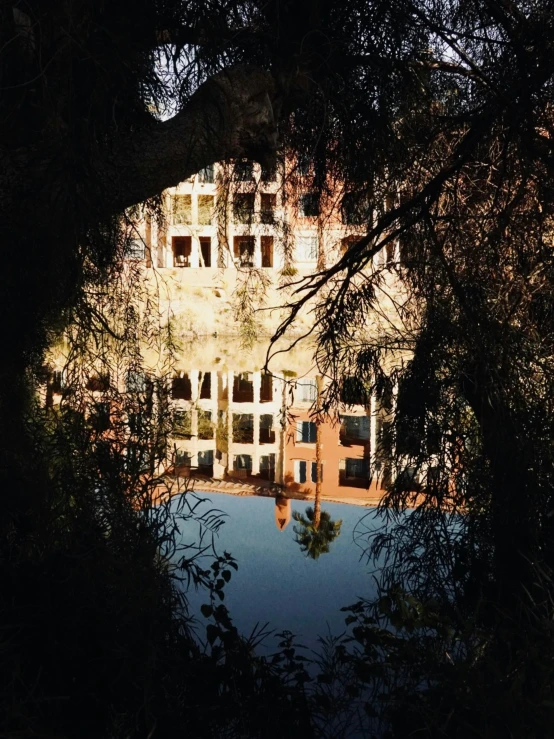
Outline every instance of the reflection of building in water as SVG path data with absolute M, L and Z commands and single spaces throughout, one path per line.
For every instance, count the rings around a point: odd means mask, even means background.
M 204 373 L 198 370 L 192 370 L 173 379 L 172 390 L 174 417 L 172 445 L 175 455 L 175 465 L 180 474 L 190 474 L 191 470 L 218 478 L 225 476 L 244 479 L 253 477 L 271 482 L 280 482 L 281 448 L 279 432 L 282 408 L 282 380 L 269 374 L 258 372 L 213 371 Z
M 290 498 L 280 495 L 275 497 L 275 516 L 277 528 L 281 531 L 288 525 L 292 517 L 291 502 Z
M 203 372 L 197 369 L 179 373 L 172 381 L 173 427 L 171 446 L 176 472 L 180 475 L 240 479 L 250 482 L 276 483 L 289 492 L 311 497 L 315 492 L 317 446 L 319 442 L 322 465 L 322 496 L 331 498 L 342 497 L 362 498 L 381 494 L 377 478 L 384 476 L 379 464 L 378 443 L 383 424 L 383 415 L 374 397 L 355 403 L 358 398 L 347 397 L 336 418 L 325 418 L 320 422 L 319 435 L 313 412 L 317 391 L 316 378 L 287 381 L 282 375 L 260 372 L 236 372 L 232 370 Z M 292 393 L 287 392 L 287 384 L 291 386 Z

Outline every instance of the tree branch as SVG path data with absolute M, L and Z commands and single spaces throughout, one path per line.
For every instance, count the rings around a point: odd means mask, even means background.
M 270 73 L 257 67 L 239 66 L 224 71 L 210 79 L 199 88 L 184 108 L 169 121 L 154 121 L 120 143 L 106 160 L 100 160 L 97 167 L 102 189 L 97 195 L 103 213 L 115 213 L 155 195 L 168 187 L 176 185 L 209 164 L 224 159 L 245 157 L 262 162 L 273 159 L 277 146 L 277 119 L 280 106 L 280 97 L 275 80 Z

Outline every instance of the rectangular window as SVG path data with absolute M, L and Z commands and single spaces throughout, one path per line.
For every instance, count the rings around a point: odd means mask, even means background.
M 126 389 L 127 393 L 135 393 L 146 392 L 148 389 L 148 382 L 146 373 L 134 370 L 130 370 L 127 374 Z
M 307 480 L 307 476 L 306 472 L 307 468 L 307 462 L 303 460 L 294 460 L 294 481 L 301 484 L 305 483 Z
M 214 438 L 214 426 L 212 422 L 212 415 L 210 411 L 198 410 L 198 438 L 201 440 L 210 440 Z
M 363 444 L 370 440 L 370 419 L 366 416 L 342 416 L 342 420 L 340 436 L 342 443 L 359 443 Z
M 352 192 L 344 194 L 341 205 L 342 220 L 345 225 L 359 225 L 371 228 L 372 214 L 368 198 L 366 194 Z
M 176 448 L 175 451 L 175 465 L 185 467 L 191 467 L 192 456 L 190 452 L 182 449 Z
M 275 220 L 276 195 L 274 194 L 261 193 L 261 202 L 260 221 L 264 224 L 273 224 Z
M 265 479 L 270 481 L 274 481 L 275 477 L 275 454 L 266 455 L 260 456 L 259 474 L 262 479 Z
M 125 243 L 124 257 L 125 259 L 135 261 L 140 261 L 145 259 L 145 242 L 141 239 L 134 239 L 129 241 Z
M 200 399 L 211 399 L 211 382 L 212 376 L 211 372 L 206 372 L 200 376 Z
M 234 470 L 243 470 L 251 473 L 252 467 L 252 459 L 251 455 L 239 454 L 241 455 L 235 455 L 234 460 Z
M 189 411 L 175 410 L 173 416 L 173 425 L 172 434 L 175 438 L 190 439 L 192 434 L 191 414 Z
M 296 257 L 298 262 L 312 262 L 317 260 L 318 254 L 318 240 L 317 236 L 304 236 L 296 235 Z
M 173 224 L 192 224 L 192 205 L 191 194 L 187 195 L 174 195 L 171 199 L 171 215 Z
M 305 217 L 316 217 L 320 215 L 319 200 L 317 193 L 303 193 L 299 199 L 299 215 Z
M 65 379 L 63 371 L 56 370 L 51 373 L 50 378 L 50 388 L 53 394 L 61 394 L 63 389 L 65 386 Z
M 341 401 L 347 405 L 363 405 L 369 408 L 370 402 L 370 396 L 368 391 L 361 379 L 356 377 L 350 376 L 352 377 L 345 377 L 342 382 L 341 393 Z
M 96 374 L 90 376 L 87 381 L 86 385 L 86 389 L 92 392 L 105 392 L 109 390 L 110 384 L 110 379 L 109 374 Z
M 369 467 L 367 459 L 359 459 L 345 458 L 345 475 L 346 479 L 365 480 L 369 479 Z
M 204 184 L 209 184 L 214 183 L 214 166 L 215 165 L 211 164 L 206 166 L 206 167 L 199 171 L 198 175 L 198 179 L 199 183 Z
M 146 425 L 146 417 L 144 413 L 140 412 L 130 412 L 128 415 L 128 422 L 129 432 L 133 435 L 138 435 L 145 429 Z
M 253 167 L 252 162 L 245 160 L 235 162 L 234 169 L 234 180 L 242 182 L 250 182 L 254 180 L 253 173 Z
M 233 242 L 233 247 L 235 260 L 238 266 L 245 267 L 253 267 L 254 252 L 255 246 L 255 236 L 235 236 Z
M 260 417 L 260 425 L 259 442 L 262 444 L 271 444 L 275 443 L 275 431 L 273 425 L 273 416 L 270 414 L 262 414 Z
M 198 463 L 199 467 L 212 466 L 213 464 L 214 454 L 213 450 L 198 451 Z
M 271 165 L 262 165 L 261 170 L 261 181 L 264 183 L 270 183 L 276 181 L 276 163 Z
M 254 442 L 253 418 L 253 414 L 233 414 L 232 424 L 233 438 L 232 437 L 233 442 L 239 443 L 250 444 Z
M 255 197 L 253 193 L 239 193 L 234 195 L 233 200 L 233 213 L 235 222 L 243 224 L 251 224 L 254 217 L 254 211 Z
M 233 386 L 233 393 L 232 398 L 235 403 L 254 402 L 253 377 L 251 373 L 239 373 L 234 375 Z
M 190 267 L 191 247 L 191 236 L 173 236 L 172 241 L 173 263 L 174 267 Z
M 273 236 L 261 236 L 261 246 L 262 268 L 273 268 L 273 256 L 274 240 Z
M 296 441 L 302 443 L 316 443 L 316 423 L 309 421 L 298 421 L 297 424 L 297 428 Z
M 172 379 L 172 384 L 171 395 L 173 399 L 191 400 L 191 383 L 190 379 L 186 373 L 182 373 L 181 376 Z
M 211 237 L 199 237 L 200 247 L 200 262 L 202 267 L 207 268 L 211 267 Z
M 263 372 L 261 375 L 260 402 L 271 402 L 273 399 L 273 378 L 270 372 Z
M 311 466 L 311 481 L 315 483 L 317 482 L 317 463 L 312 461 Z M 323 480 L 323 466 L 321 463 L 320 468 L 321 483 Z
M 301 402 L 314 402 L 317 397 L 317 384 L 315 379 L 305 379 L 301 381 L 298 381 L 296 385 L 297 393 L 297 400 Z
M 203 225 L 211 225 L 212 223 L 214 206 L 214 197 L 210 195 L 198 195 L 198 224 Z

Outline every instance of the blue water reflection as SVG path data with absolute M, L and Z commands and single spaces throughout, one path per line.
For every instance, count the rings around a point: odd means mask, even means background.
M 257 624 L 267 623 L 278 631 L 288 629 L 298 636 L 300 642 L 311 648 L 316 648 L 318 635 L 339 634 L 344 630 L 344 613 L 339 610 L 361 598 L 371 598 L 375 591 L 372 569 L 353 535 L 355 527 L 364 515 L 365 528 L 377 528 L 379 523 L 368 509 L 351 505 L 325 503 L 323 507 L 334 520 L 342 520 L 341 534 L 331 545 L 331 550 L 314 561 L 304 555 L 295 539 L 293 519 L 281 532 L 276 525 L 274 498 L 242 497 L 211 493 L 203 505 L 205 509 L 218 508 L 227 516 L 216 540 L 217 550 L 231 552 L 240 567 L 226 587 L 225 602 L 239 631 L 248 635 Z M 191 611 L 198 616 L 201 603 L 206 602 L 206 594 L 189 592 Z M 183 542 L 191 542 L 198 531 L 197 527 L 186 524 L 182 529 Z M 306 502 L 292 500 L 292 511 L 306 512 Z

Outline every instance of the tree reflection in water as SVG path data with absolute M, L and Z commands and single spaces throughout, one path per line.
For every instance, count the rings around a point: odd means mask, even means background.
M 314 508 L 308 506 L 304 516 L 298 512 L 293 512 L 293 519 L 300 524 L 294 527 L 294 531 L 296 535 L 295 540 L 300 545 L 301 551 L 305 552 L 306 556 L 315 560 L 322 554 L 330 552 L 330 544 L 339 536 L 341 531 L 342 521 L 333 521 L 327 511 L 322 511 L 317 517 Z

